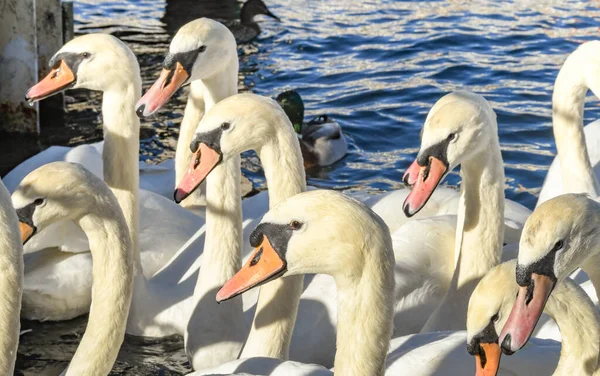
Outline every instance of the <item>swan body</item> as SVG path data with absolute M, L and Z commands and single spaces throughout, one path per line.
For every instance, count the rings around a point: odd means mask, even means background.
M 12 375 L 14 371 L 20 330 L 20 318 L 23 278 L 23 252 L 19 235 L 18 219 L 11 202 L 9 193 L 1 180 L 0 183 L 0 289 L 1 293 L 0 298 L 0 373 L 6 375 Z
M 16 188 L 12 198 L 19 219 L 22 239 L 26 241 L 39 230 L 54 222 L 67 219 L 72 220 L 84 230 L 90 241 L 90 251 L 95 256 L 92 272 L 95 286 L 92 290 L 92 299 L 87 327 L 75 354 L 65 373 L 67 375 L 104 375 L 109 373 L 116 359 L 125 334 L 125 328 L 133 290 L 134 262 L 134 254 L 128 229 L 114 193 L 99 179 L 79 165 L 62 162 L 56 162 L 41 167 L 25 177 L 21 185 Z M 97 194 L 92 197 L 85 193 L 92 190 Z M 79 179 L 71 179 L 73 175 Z
M 276 99 L 291 121 L 294 128 L 298 135 L 305 168 L 309 168 L 317 166 L 327 166 L 332 164 L 343 158 L 347 153 L 348 148 L 346 139 L 339 124 L 329 116 L 325 115 L 321 115 L 314 118 L 308 122 L 304 122 L 304 104 L 299 94 L 294 90 L 289 90 L 278 95 Z
M 552 107 L 553 130 L 558 154 L 549 169 L 537 202 L 537 206 L 551 198 L 564 193 L 587 193 L 596 198 L 600 193 L 600 186 L 598 182 L 600 154 L 598 146 L 600 146 L 600 121 L 595 121 L 583 128 L 583 116 L 586 93 L 590 90 L 600 96 L 600 80 L 596 68 L 600 60 L 600 41 L 591 41 L 582 44 L 567 58 L 557 76 L 553 92 Z

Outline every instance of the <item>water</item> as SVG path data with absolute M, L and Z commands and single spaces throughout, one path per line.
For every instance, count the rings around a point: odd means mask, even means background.
M 551 128 L 551 93 L 555 77 L 563 61 L 580 43 L 597 38 L 600 7 L 581 1 L 544 2 L 536 1 L 421 2 L 318 0 L 267 0 L 270 10 L 284 21 L 280 23 L 265 17 L 260 20 L 264 32 L 252 45 L 240 47 L 240 89 L 273 97 L 287 89 L 296 88 L 304 99 L 308 116 L 328 113 L 340 123 L 349 141 L 349 154 L 334 166 L 309 172 L 309 184 L 318 187 L 376 192 L 400 188 L 402 175 L 418 150 L 420 129 L 431 106 L 444 94 L 454 90 L 465 89 L 484 95 L 496 110 L 506 174 L 506 196 L 533 209 L 548 167 L 556 153 Z M 200 16 L 235 18 L 240 6 L 232 1 L 169 1 L 84 0 L 75 2 L 76 33 L 109 32 L 125 41 L 139 57 L 145 90 L 155 80 L 172 34 L 184 23 Z M 142 160 L 156 161 L 173 157 L 178 125 L 183 113 L 188 89 L 182 89 L 156 117 L 143 122 Z M 72 123 L 85 122 L 99 126 L 100 95 L 75 92 L 69 118 Z M 264 177 L 256 159 L 248 153 L 243 170 L 258 187 L 264 187 Z M 600 117 L 596 99 L 590 96 L 585 115 L 585 123 Z M 181 361 L 174 366 L 166 360 L 164 366 L 175 374 L 181 371 Z M 456 173 L 446 178 L 449 184 L 456 185 L 460 179 Z

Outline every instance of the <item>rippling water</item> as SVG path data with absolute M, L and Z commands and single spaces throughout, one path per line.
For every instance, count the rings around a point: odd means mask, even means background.
M 283 90 L 296 88 L 305 100 L 308 116 L 326 113 L 338 120 L 350 142 L 350 150 L 346 158 L 332 166 L 311 173 L 309 183 L 315 186 L 370 191 L 399 189 L 402 174 L 418 150 L 420 130 L 429 109 L 442 95 L 453 90 L 464 89 L 482 94 L 490 101 L 497 113 L 507 180 L 507 196 L 532 208 L 555 150 L 551 127 L 551 92 L 558 69 L 568 54 L 582 42 L 597 38 L 600 7 L 581 1 L 542 2 L 538 1 L 485 1 L 469 2 L 449 1 L 427 2 L 316 0 L 266 0 L 270 10 L 282 19 L 282 23 L 266 18 L 261 19 L 263 33 L 253 44 L 240 47 L 240 89 L 274 97 Z M 75 2 L 76 33 L 109 32 L 124 40 L 139 57 L 145 90 L 157 76 L 171 36 L 184 23 L 200 16 L 235 18 L 239 8 L 238 2 L 187 0 L 173 1 L 80 0 Z M 143 140 L 142 159 L 157 160 L 171 157 L 188 91 L 184 88 L 157 116 L 143 123 L 147 138 Z M 99 109 L 100 95 L 77 95 L 70 120 L 77 123 L 82 107 Z M 262 173 L 254 158 L 247 158 L 244 172 L 259 186 L 265 185 Z M 586 123 L 600 116 L 596 99 L 590 96 L 585 115 Z M 453 174 L 447 179 L 450 184 L 458 184 L 458 174 Z M 93 122 L 101 123 L 95 114 Z

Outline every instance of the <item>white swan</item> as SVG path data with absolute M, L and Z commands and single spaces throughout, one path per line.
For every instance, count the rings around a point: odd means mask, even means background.
M 505 352 L 515 352 L 526 343 L 534 329 L 550 294 L 556 285 L 579 266 L 589 277 L 598 295 L 600 291 L 600 270 L 598 256 L 600 248 L 600 204 L 582 194 L 565 194 L 546 201 L 535 210 L 526 223 L 520 243 L 516 275 L 519 291 L 510 316 L 500 335 L 500 342 Z
M 492 267 L 500 262 L 504 237 L 503 215 L 505 211 L 503 163 L 499 145 L 496 115 L 487 101 L 481 96 L 466 92 L 454 92 L 443 97 L 432 107 L 424 124 L 421 147 L 417 158 L 405 175 L 405 180 L 414 187 L 404 203 L 404 211 L 409 217 L 420 210 L 427 202 L 431 194 L 447 173 L 460 164 L 462 180 L 455 239 L 448 238 L 439 240 L 437 249 L 431 249 L 433 262 L 441 272 L 433 277 L 441 277 L 438 283 L 445 293 L 443 299 L 422 329 L 424 331 L 464 329 L 464 318 L 467 312 L 468 300 L 477 282 Z M 526 209 L 517 213 L 518 221 L 523 224 L 529 213 Z M 432 223 L 423 227 L 425 232 L 435 231 L 440 223 Z M 515 242 L 518 238 L 518 232 L 509 237 Z
M 548 171 L 538 199 L 537 206 L 551 198 L 564 193 L 587 193 L 596 198 L 600 194 L 600 186 L 597 179 L 600 174 L 600 120 L 595 121 L 583 128 L 583 116 L 586 93 L 591 89 L 596 96 L 600 96 L 600 77 L 596 69 L 600 61 L 600 41 L 591 41 L 582 44 L 567 58 L 557 76 L 553 90 L 552 107 L 553 130 L 558 154 L 552 163 Z
M 392 330 L 394 278 L 393 274 L 394 256 L 388 228 L 383 221 L 366 206 L 337 192 L 316 190 L 299 194 L 279 203 L 267 213 L 250 237 L 250 243 L 257 248 L 241 270 L 222 287 L 217 294 L 217 301 L 225 300 L 280 277 L 308 273 L 328 273 L 335 279 L 338 292 L 337 302 L 338 307 L 337 349 L 335 359 L 336 374 L 347 375 L 382 375 L 388 345 Z
M 536 353 L 523 357 L 520 352 L 515 355 L 522 357 L 520 369 L 514 370 L 519 374 L 550 374 L 553 370 L 555 375 L 563 375 L 568 373 L 580 375 L 590 375 L 597 368 L 600 345 L 597 340 L 600 336 L 600 314 L 583 289 L 568 277 L 557 284 L 544 310 L 553 318 L 563 337 L 561 355 L 557 365 L 552 361 L 555 351 L 549 351 L 545 347 L 528 346 L 530 352 L 536 348 Z M 497 367 L 510 358 L 506 358 L 500 363 L 501 352 L 498 334 L 502 329 L 507 320 L 519 289 L 515 281 L 516 259 L 496 266 L 482 279 L 474 291 L 469 303 L 469 310 L 467 318 L 467 347 L 470 353 L 477 358 L 476 365 L 483 375 L 494 375 Z
M 202 220 L 164 198 L 149 192 L 140 191 L 142 225 L 138 227 L 138 173 L 139 121 L 135 114 L 133 107 L 140 94 L 141 81 L 137 61 L 131 51 L 119 40 L 107 34 L 89 34 L 70 41 L 55 54 L 51 61 L 53 68 L 50 74 L 28 92 L 29 100 L 38 100 L 66 88 L 77 87 L 103 91 L 104 147 L 103 154 L 105 180 L 113 189 L 122 207 L 131 230 L 134 248 L 142 248 L 140 260 L 143 264 L 143 271 L 149 276 L 155 274 L 196 231 L 202 224 Z M 75 255 L 54 254 L 48 259 L 42 256 L 26 264 L 23 316 L 31 319 L 60 320 L 75 317 L 84 313 L 89 309 L 92 265 L 90 253 Z M 59 243 L 65 238 L 85 239 L 85 235 L 68 220 L 49 227 L 38 236 L 49 234 L 53 241 Z M 40 248 L 56 245 L 37 243 Z
M 11 202 L 9 193 L 0 179 L 0 261 L 2 265 L 2 272 L 0 272 L 0 307 L 0 374 L 11 376 L 14 372 L 20 329 L 20 312 L 22 295 L 23 275 L 23 252 L 19 235 L 18 219 Z
M 86 331 L 66 371 L 66 375 L 105 375 L 109 373 L 115 361 L 124 338 L 126 322 L 132 296 L 134 267 L 133 252 L 127 225 L 113 192 L 99 179 L 79 165 L 62 162 L 56 162 L 41 167 L 27 176 L 13 194 L 12 198 L 20 222 L 22 238 L 24 242 L 36 232 L 57 221 L 68 219 L 73 221 L 85 231 L 90 243 L 90 250 L 94 257 L 93 270 L 94 286 L 92 290 L 92 301 Z M 96 193 L 93 197 L 85 193 L 91 189 Z M 75 181 L 71 176 L 79 177 Z

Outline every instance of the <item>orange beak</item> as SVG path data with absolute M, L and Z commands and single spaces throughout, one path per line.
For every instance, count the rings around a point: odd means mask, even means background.
M 263 235 L 263 241 L 255 250 L 244 266 L 231 278 L 226 283 L 218 292 L 216 296 L 217 303 L 230 299 L 247 291 L 279 277 L 286 271 L 287 265 L 286 263 L 275 250 L 266 236 L 267 235 Z
M 158 79 L 137 103 L 136 106 L 136 112 L 139 117 L 146 117 L 152 115 L 166 103 L 170 98 L 185 82 L 189 77 L 188 73 L 178 61 L 172 70 L 163 69 Z
M 476 361 L 476 376 L 496 376 L 499 369 L 500 360 L 502 353 L 501 349 L 498 343 L 481 343 L 480 345 L 482 353 L 475 355 Z
M 192 155 L 192 159 L 188 168 L 185 174 L 175 190 L 174 197 L 175 202 L 179 203 L 187 197 L 205 180 L 208 175 L 222 160 L 222 155 L 209 147 L 205 143 L 200 143 L 198 150 Z
M 43 79 L 31 88 L 30 88 L 26 94 L 26 99 L 31 103 L 38 101 L 53 95 L 73 85 L 74 85 L 76 78 L 74 74 L 65 62 L 61 60 L 59 65 L 57 68 L 53 68 Z
M 508 319 L 499 337 L 502 348 L 505 353 L 509 355 L 521 349 L 528 341 L 537 323 L 543 312 L 546 303 L 555 285 L 555 281 L 544 275 L 533 273 L 531 277 L 532 279 L 530 286 L 520 287 L 514 304 Z
M 427 166 L 419 166 L 415 161 L 408 169 L 403 178 L 404 182 L 412 186 L 411 191 L 404 201 L 403 210 L 407 217 L 411 217 L 423 208 L 444 176 L 448 168 L 444 162 L 434 157 L 429 157 L 429 162 Z
M 32 237 L 35 232 L 35 228 L 28 224 L 23 222 L 19 221 L 19 227 L 21 235 L 21 241 L 23 245 Z

